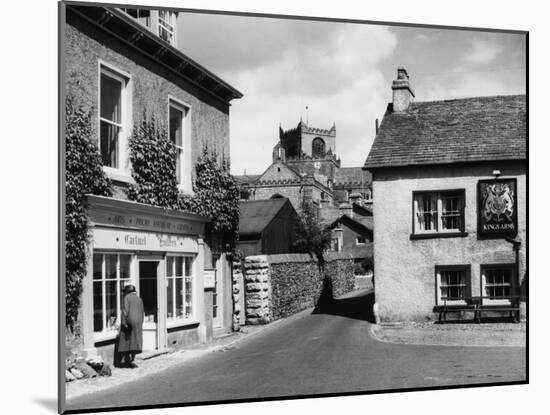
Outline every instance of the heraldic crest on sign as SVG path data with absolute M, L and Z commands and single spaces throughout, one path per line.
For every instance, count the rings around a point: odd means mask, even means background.
M 507 183 L 496 183 L 494 184 L 485 186 L 483 198 L 483 214 L 487 221 L 491 221 L 500 222 L 504 221 L 511 222 L 513 221 L 513 214 L 515 207 L 513 197 L 513 191 Z
M 479 182 L 479 194 L 478 192 L 479 204 L 479 233 L 486 236 L 491 235 L 498 236 L 515 235 L 517 231 L 516 192 L 516 183 L 515 179 L 502 179 L 500 180 L 483 180 Z

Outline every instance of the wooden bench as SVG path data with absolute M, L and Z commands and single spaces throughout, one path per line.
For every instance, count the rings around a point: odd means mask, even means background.
M 520 296 L 481 296 L 479 304 L 476 311 L 478 324 L 481 321 L 482 313 L 493 312 L 506 312 L 510 313 L 510 318 L 512 318 L 514 322 L 519 322 L 520 318 L 520 309 L 519 304 Z M 484 303 L 483 300 L 502 300 L 507 303 Z
M 520 296 L 472 296 L 470 297 L 451 297 L 443 298 L 443 304 L 434 307 L 434 312 L 439 312 L 439 324 L 447 321 L 446 317 L 447 313 L 454 312 L 462 312 L 466 311 L 473 312 L 473 320 L 480 324 L 483 313 L 496 312 L 509 312 L 514 322 L 519 322 L 520 313 L 519 302 Z M 505 301 L 507 303 L 493 303 L 486 301 L 497 300 Z M 461 300 L 461 304 L 456 302 Z
M 462 312 L 467 311 L 475 313 L 473 319 L 475 322 L 477 315 L 477 311 L 480 300 L 480 297 L 443 297 L 443 304 L 434 307 L 434 312 L 439 312 L 439 324 L 447 321 L 446 317 L 447 313 L 454 312 Z M 462 301 L 462 303 L 457 303 L 457 301 Z

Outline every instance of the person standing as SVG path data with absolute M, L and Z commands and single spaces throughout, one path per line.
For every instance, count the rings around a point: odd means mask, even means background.
M 123 291 L 124 295 L 121 313 L 121 322 L 118 343 L 118 353 L 117 362 L 119 366 L 134 368 L 137 367 L 134 362 L 135 355 L 142 352 L 143 338 L 143 332 L 144 310 L 143 302 L 137 294 L 136 289 L 134 285 L 129 284 L 124 287 Z M 124 365 L 121 364 L 124 359 Z

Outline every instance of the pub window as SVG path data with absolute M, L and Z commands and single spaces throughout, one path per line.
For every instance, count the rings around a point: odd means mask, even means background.
M 481 265 L 481 278 L 483 301 L 486 303 L 503 303 L 507 304 L 511 302 L 511 298 L 514 294 L 514 287 L 513 283 L 514 271 L 514 265 Z
M 175 148 L 176 179 L 178 185 L 181 185 L 185 181 L 183 178 L 185 170 L 185 166 L 184 159 L 185 121 L 188 109 L 172 100 L 169 100 L 169 137 Z
M 99 102 L 99 119 L 100 123 L 99 140 L 99 149 L 103 165 L 109 167 L 119 169 L 122 165 L 122 160 L 124 148 L 124 139 L 127 109 L 123 108 L 125 103 L 125 89 L 127 85 L 128 79 L 122 75 L 101 65 L 100 73 Z
M 470 294 L 470 274 L 468 266 L 436 266 L 436 278 L 437 304 L 440 305 L 446 300 L 447 304 L 451 303 L 465 303 L 466 299 Z
M 103 332 L 116 331 L 116 326 L 120 321 L 120 316 L 122 293 L 123 288 L 125 284 L 130 283 L 130 276 L 131 254 L 104 253 L 94 253 L 93 258 L 93 304 L 94 332 L 98 333 Z
M 194 304 L 193 297 L 193 273 L 194 257 L 190 256 L 167 256 L 166 263 L 167 299 L 167 317 L 168 321 L 183 320 L 189 319 L 193 317 Z
M 464 209 L 465 201 L 464 190 L 459 190 L 455 191 L 433 192 L 413 192 L 413 234 L 432 234 L 443 233 L 464 232 Z

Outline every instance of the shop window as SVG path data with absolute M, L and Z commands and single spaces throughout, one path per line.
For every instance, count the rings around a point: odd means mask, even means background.
M 126 126 L 128 122 L 126 118 L 127 110 L 125 107 L 125 90 L 129 79 L 102 65 L 100 70 L 99 113 L 100 128 L 99 135 L 99 149 L 103 165 L 107 167 L 118 169 L 123 167 L 123 161 L 125 146 L 125 142 Z
M 176 14 L 173 12 L 165 10 L 159 10 L 158 25 L 158 34 L 161 39 L 172 45 L 175 45 L 175 26 Z
M 413 192 L 413 234 L 418 235 L 462 233 L 464 232 L 464 209 L 465 201 L 464 190 L 437 192 Z
M 514 275 L 514 265 L 509 265 L 483 265 L 481 268 L 483 301 L 486 303 L 511 303 L 511 297 L 514 293 L 513 277 Z
M 167 299 L 167 317 L 168 321 L 185 320 L 193 317 L 194 304 L 193 297 L 193 273 L 194 257 L 190 256 L 167 256 L 166 263 Z
M 120 321 L 120 316 L 122 293 L 123 288 L 125 284 L 130 283 L 130 273 L 131 255 L 127 254 L 105 253 L 94 253 L 93 258 L 93 284 L 94 324 L 94 333 L 116 331 L 116 326 Z
M 443 304 L 444 300 L 447 300 L 447 304 L 457 303 L 458 304 L 462 304 L 466 302 L 466 297 L 469 297 L 471 292 L 470 283 L 470 273 L 469 266 L 436 266 L 437 303 L 439 305 Z
M 176 163 L 176 176 L 177 184 L 181 185 L 185 182 L 184 178 L 186 169 L 184 156 L 185 152 L 184 144 L 185 142 L 185 121 L 188 109 L 171 99 L 169 102 L 169 137 L 176 149 L 175 159 Z

